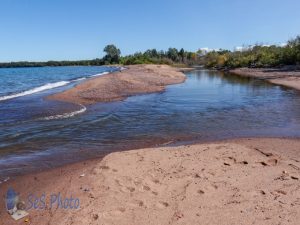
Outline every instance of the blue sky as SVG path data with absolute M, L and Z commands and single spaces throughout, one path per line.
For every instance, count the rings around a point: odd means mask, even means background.
M 169 47 L 183 48 L 193 51 L 203 47 L 233 49 L 233 47 L 245 44 L 266 43 L 266 44 L 281 43 L 300 34 L 300 0 L 209 0 L 153 0 L 149 1 L 135 0 L 117 0 L 111 1 L 87 0 L 0 0 L 0 61 L 10 61 L 27 60 L 32 61 L 89 59 L 103 56 L 102 50 L 106 44 L 114 43 L 120 48 L 123 55 L 150 48 L 165 49 Z

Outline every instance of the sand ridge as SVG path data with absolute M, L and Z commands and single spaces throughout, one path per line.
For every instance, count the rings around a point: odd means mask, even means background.
M 64 101 L 86 105 L 98 102 L 109 102 L 123 100 L 134 95 L 158 92 L 164 91 L 164 90 L 167 85 L 176 84 L 184 82 L 186 78 L 179 68 L 172 67 L 167 65 L 134 65 L 130 66 L 127 66 L 125 70 L 104 75 L 94 78 L 88 80 L 75 86 L 75 87 L 60 93 L 55 94 L 47 97 L 46 99 Z

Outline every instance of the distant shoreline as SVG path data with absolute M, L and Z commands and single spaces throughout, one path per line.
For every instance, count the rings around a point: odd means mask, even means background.
M 290 88 L 296 89 L 296 90 L 300 91 L 300 72 L 299 68 L 290 68 L 284 67 L 282 68 L 238 68 L 230 70 L 229 71 L 229 72 L 237 75 L 256 78 L 265 80 L 273 84 L 284 86 Z

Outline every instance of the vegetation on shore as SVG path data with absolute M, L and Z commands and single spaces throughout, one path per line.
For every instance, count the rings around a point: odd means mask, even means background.
M 215 51 L 210 52 L 203 57 L 202 61 L 203 65 L 208 68 L 227 69 L 243 67 L 261 68 L 268 67 L 277 67 L 287 65 L 300 65 L 300 36 L 297 36 L 296 38 L 289 41 L 285 46 L 281 46 L 271 45 L 272 46 L 257 45 L 248 47 L 241 51 L 235 51 L 233 52 L 225 50 Z
M 93 60 L 89 60 L 71 61 L 56 61 L 38 62 L 27 62 L 29 61 L 12 62 L 0 63 L 0 68 L 8 68 L 27 67 L 37 67 L 56 66 L 98 66 L 103 65 L 101 60 L 99 59 L 95 59 Z
M 120 63 L 125 65 L 138 64 L 168 64 L 170 65 L 175 64 L 179 64 L 192 65 L 197 63 L 198 57 L 196 53 L 187 51 L 182 48 L 179 50 L 175 48 L 170 48 L 166 51 L 159 51 L 155 49 L 151 49 L 147 50 L 144 52 L 139 52 L 132 55 L 125 56 L 120 58 Z
M 170 48 L 166 51 L 159 51 L 155 49 L 150 49 L 143 52 L 138 52 L 134 54 L 125 56 L 121 56 L 121 51 L 116 46 L 111 44 L 106 46 L 103 51 L 107 54 L 103 58 L 99 59 L 75 61 L 59 61 L 37 62 L 25 62 L 27 61 L 20 62 L 16 62 L 0 63 L 0 67 L 33 67 L 56 66 L 93 66 L 106 65 L 121 64 L 125 65 L 140 64 L 169 64 L 167 65 L 180 64 L 189 65 L 196 64 L 199 58 L 196 53 L 187 51 L 183 49 L 178 50 L 175 48 Z
M 206 52 L 199 50 L 196 52 L 190 52 L 183 49 L 170 48 L 166 51 L 153 49 L 146 50 L 145 52 L 138 52 L 134 54 L 125 56 L 121 56 L 121 51 L 114 45 L 108 45 L 103 49 L 106 54 L 103 58 L 99 58 L 91 60 L 69 61 L 28 62 L 16 62 L 0 63 L 0 67 L 32 67 L 55 66 L 94 66 L 120 64 L 126 65 L 139 64 L 163 64 L 174 65 L 178 64 L 183 65 L 202 65 L 207 68 L 228 69 L 242 67 L 274 67 L 288 65 L 300 65 L 300 36 L 298 36 L 291 40 L 284 46 L 278 46 L 274 45 L 270 46 L 260 45 L 250 46 L 238 51 L 221 50 Z

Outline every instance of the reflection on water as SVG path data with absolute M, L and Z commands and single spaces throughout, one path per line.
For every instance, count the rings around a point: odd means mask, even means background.
M 225 138 L 252 136 L 300 136 L 300 96 L 298 91 L 283 88 L 258 80 L 212 71 L 201 70 L 187 73 L 188 78 L 185 83 L 169 86 L 165 92 L 131 97 L 124 101 L 104 104 L 97 104 L 89 107 L 86 113 L 75 117 L 63 120 L 42 121 L 36 120 L 41 112 L 38 108 L 43 108 L 43 114 L 55 113 L 60 110 L 68 110 L 73 106 L 66 104 L 44 101 L 40 96 L 34 98 L 17 100 L 27 102 L 31 109 L 26 112 L 26 117 L 20 117 L 20 112 L 14 112 L 0 125 L 2 130 L 0 134 L 0 151 L 3 155 L 0 159 L 0 168 L 2 173 L 13 173 L 34 170 L 39 167 L 50 167 L 102 155 L 115 150 L 126 149 L 148 146 L 179 140 L 209 140 Z M 22 118 L 18 122 L 13 118 Z

